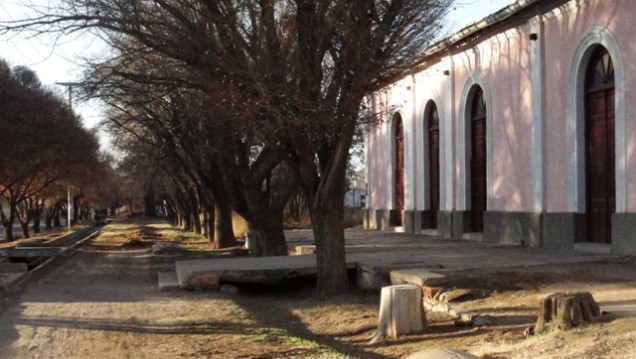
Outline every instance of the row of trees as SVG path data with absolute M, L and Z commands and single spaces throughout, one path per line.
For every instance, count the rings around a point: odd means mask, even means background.
M 115 49 L 115 56 L 107 61 L 94 64 L 86 80 L 86 95 L 101 98 L 111 106 L 107 124 L 127 153 L 130 171 L 145 174 L 154 191 L 164 195 L 166 205 L 196 226 L 207 226 L 217 247 L 232 245 L 234 241 L 230 219 L 232 210 L 238 211 L 249 223 L 252 231 L 260 234 L 259 252 L 265 255 L 285 255 L 286 251 L 281 212 L 293 190 L 299 185 L 307 202 L 316 241 L 319 292 L 323 294 L 339 293 L 348 290 L 344 247 L 343 204 L 347 163 L 354 136 L 360 126 L 373 120 L 374 116 L 364 111 L 364 97 L 402 76 L 420 63 L 419 52 L 436 36 L 440 23 L 452 0 L 171 0 L 63 0 L 63 5 L 35 19 L 4 24 L 5 31 L 65 32 L 96 31 Z
M 105 161 L 100 161 L 98 143 L 94 133 L 87 131 L 62 98 L 42 86 L 36 74 L 28 68 L 20 66 L 12 68 L 5 62 L 0 60 L 0 143 L 3 147 L 0 151 L 0 217 L 5 233 L 5 242 L 14 240 L 13 225 L 16 220 L 20 223 L 24 237 L 29 237 L 29 222 L 33 223 L 34 232 L 40 232 L 40 222 L 44 218 L 47 229 L 60 224 L 60 214 L 67 209 L 67 186 L 73 186 L 73 216 L 75 221 L 87 213 L 87 209 L 99 204 L 97 199 L 109 196 L 103 182 L 109 167 Z

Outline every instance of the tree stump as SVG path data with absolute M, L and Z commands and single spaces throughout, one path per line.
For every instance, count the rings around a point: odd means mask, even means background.
M 549 328 L 568 329 L 579 325 L 585 322 L 591 322 L 600 316 L 601 312 L 599 307 L 589 292 L 573 293 L 563 293 L 559 292 L 548 296 L 541 300 L 539 316 L 533 332 L 540 333 Z
M 400 335 L 421 332 L 424 328 L 426 324 L 426 317 L 423 309 L 422 294 L 421 287 L 414 285 L 396 285 L 392 286 L 383 287 L 381 291 L 381 297 L 379 313 L 379 322 L 378 327 L 374 335 L 371 339 L 372 344 L 386 337 L 390 337 L 394 338 Z

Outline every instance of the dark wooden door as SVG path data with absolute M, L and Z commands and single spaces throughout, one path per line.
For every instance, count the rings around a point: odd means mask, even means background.
M 429 188 L 431 219 L 431 228 L 438 228 L 438 214 L 440 202 L 440 179 L 439 144 L 439 119 L 436 105 L 433 104 L 429 113 L 428 132 L 429 156 Z
M 587 212 L 589 241 L 600 243 L 611 243 L 611 216 L 615 211 L 615 150 L 614 129 L 615 105 L 613 67 L 608 53 L 602 47 L 593 57 L 588 75 L 586 93 L 586 208 Z
M 394 225 L 398 226 L 402 225 L 402 212 L 404 208 L 404 140 L 403 127 L 401 119 L 398 114 L 396 118 L 395 153 L 395 210 Z
M 486 108 L 482 90 L 480 88 L 475 95 L 471 113 L 471 159 L 470 163 L 471 173 L 471 217 L 472 231 L 477 232 L 483 232 L 484 228 L 484 221 L 483 219 L 487 204 L 486 149 Z

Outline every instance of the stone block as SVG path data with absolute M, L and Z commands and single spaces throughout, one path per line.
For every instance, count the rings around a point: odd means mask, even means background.
M 445 276 L 443 275 L 431 272 L 423 268 L 415 268 L 411 269 L 391 270 L 390 275 L 391 283 L 394 284 L 405 284 L 403 283 L 414 284 L 420 286 L 438 286 L 445 283 Z
M 624 255 L 628 255 L 632 256 L 636 255 L 636 213 L 618 213 L 612 215 L 612 254 Z
M 179 285 L 177 277 L 175 272 L 159 272 L 158 275 L 158 284 L 159 290 L 166 290 L 179 289 Z
M 452 232 L 453 234 L 452 225 L 452 212 L 446 211 L 438 211 L 438 236 L 445 238 L 452 238 Z
M 415 225 L 415 217 L 414 219 L 415 212 L 411 210 L 404 210 L 402 213 L 402 226 L 404 230 L 404 233 L 415 233 L 416 226 Z
M 587 242 L 587 224 L 585 218 L 585 214 L 579 213 L 558 213 L 544 212 L 542 220 L 542 244 L 544 248 L 567 249 L 573 249 L 574 242 Z
M 486 241 L 503 244 L 520 245 L 535 247 L 541 247 L 542 241 L 541 220 L 542 218 L 541 213 L 521 212 L 507 212 L 489 211 L 484 213 L 484 237 Z

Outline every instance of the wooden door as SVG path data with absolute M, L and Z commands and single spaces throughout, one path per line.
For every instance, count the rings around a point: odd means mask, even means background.
M 475 95 L 472 105 L 471 112 L 471 159 L 470 163 L 471 173 L 471 219 L 472 231 L 477 232 L 483 232 L 484 228 L 484 222 L 483 218 L 487 203 L 486 154 L 486 119 L 487 115 L 485 103 L 483 96 L 483 92 L 480 88 Z
M 431 217 L 431 228 L 438 228 L 438 215 L 440 200 L 440 179 L 439 144 L 439 119 L 436 105 L 432 104 L 429 112 L 428 121 L 428 134 L 429 156 L 429 193 Z
M 402 212 L 404 208 L 404 138 L 402 121 L 400 116 L 396 114 L 395 135 L 395 189 L 395 213 L 393 226 L 402 226 Z
M 586 84 L 586 205 L 589 241 L 600 243 L 611 243 L 611 216 L 615 211 L 615 160 L 614 119 L 615 115 L 614 74 L 611 58 L 604 48 L 600 48 L 593 56 L 588 73 Z

